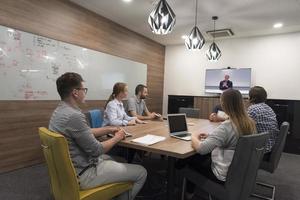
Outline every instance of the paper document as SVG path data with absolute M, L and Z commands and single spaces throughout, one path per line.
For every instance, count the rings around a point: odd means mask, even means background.
M 187 125 L 192 126 L 196 125 L 194 124 L 196 123 L 188 122 Z
M 159 136 L 148 134 L 142 137 L 137 138 L 130 141 L 145 145 L 151 145 L 164 140 L 167 138 L 160 136 Z

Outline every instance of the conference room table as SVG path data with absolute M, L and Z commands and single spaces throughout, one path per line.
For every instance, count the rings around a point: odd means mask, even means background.
M 132 134 L 132 137 L 128 137 L 124 140 L 119 143 L 120 146 L 126 147 L 134 149 L 141 150 L 167 156 L 168 160 L 167 179 L 167 199 L 170 200 L 172 199 L 172 194 L 174 187 L 174 167 L 176 159 L 182 159 L 190 157 L 196 153 L 191 146 L 191 141 L 187 141 L 179 139 L 172 137 L 170 138 L 168 125 L 166 120 L 160 121 L 153 120 L 148 122 L 147 124 L 140 124 L 133 126 L 128 126 L 123 129 Z M 187 118 L 188 131 L 193 134 L 194 133 L 199 133 L 201 132 L 210 133 L 221 123 L 210 122 L 209 120 L 205 119 Z M 166 139 L 164 140 L 149 146 L 140 144 L 138 143 L 132 142 L 133 139 L 141 137 L 148 134 L 166 137 Z

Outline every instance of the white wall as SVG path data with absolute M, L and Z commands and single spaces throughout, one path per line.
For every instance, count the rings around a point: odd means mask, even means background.
M 294 33 L 271 36 L 244 38 L 222 40 L 216 42 L 222 52 L 222 56 L 218 62 L 211 62 L 206 60 L 205 53 L 211 42 L 207 42 L 202 50 L 198 51 L 187 51 L 184 45 L 174 45 L 166 47 L 164 83 L 164 96 L 163 113 L 167 114 L 167 105 L 168 95 L 192 95 L 199 96 L 208 95 L 204 93 L 205 69 L 209 68 L 242 67 L 252 68 L 252 85 L 259 85 L 264 87 L 268 93 L 268 98 L 283 99 L 293 99 L 300 100 L 300 33 Z

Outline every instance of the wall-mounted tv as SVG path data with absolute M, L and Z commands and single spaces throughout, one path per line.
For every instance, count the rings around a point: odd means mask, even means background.
M 226 87 L 222 87 L 223 83 L 223 81 L 221 84 L 221 81 L 225 80 L 225 76 L 229 76 L 228 80 L 232 82 L 232 88 L 239 90 L 242 94 L 248 94 L 251 86 L 251 68 L 226 68 L 222 69 L 206 69 L 205 82 L 205 92 L 208 93 L 222 93 Z M 226 81 L 225 85 L 228 83 Z

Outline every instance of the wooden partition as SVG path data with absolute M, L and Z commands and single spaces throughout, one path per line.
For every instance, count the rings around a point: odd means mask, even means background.
M 208 118 L 211 112 L 212 114 L 213 109 L 216 105 L 220 104 L 220 97 L 213 97 L 195 96 L 194 99 L 194 108 L 198 108 L 200 111 L 200 118 L 204 119 L 208 119 Z
M 127 29 L 109 20 L 76 5 L 66 0 L 1 0 L 0 13 L 0 24 L 9 27 L 70 43 L 139 62 L 147 64 L 147 83 L 149 92 L 151 97 L 148 101 L 148 108 L 156 112 L 162 112 L 163 85 L 165 48 L 164 46 Z M 49 118 L 58 101 L 0 101 L 0 173 L 42 162 L 43 158 L 38 135 L 37 128 L 41 126 L 48 126 Z M 103 106 L 105 101 L 87 101 L 87 105 L 82 109 L 86 110 Z M 13 84 L 13 79 L 12 82 L 7 84 Z
M 194 99 L 194 108 L 199 108 L 200 110 L 200 118 L 204 119 L 208 119 L 209 115 L 211 114 L 213 110 L 216 105 L 220 104 L 220 97 L 218 96 L 195 96 Z M 250 107 L 249 106 L 249 102 L 247 98 L 244 98 L 244 103 L 246 108 Z

